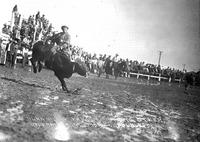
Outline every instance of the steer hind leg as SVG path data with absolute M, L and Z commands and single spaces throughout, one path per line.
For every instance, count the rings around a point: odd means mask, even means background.
M 58 78 L 60 80 L 63 91 L 66 91 L 67 93 L 71 93 L 70 92 L 67 87 L 63 77 L 59 76 L 60 75 L 55 74 Z
M 38 63 L 38 72 L 40 72 L 42 70 L 43 66 L 43 65 L 39 60 Z
M 36 73 L 37 73 L 36 61 L 32 58 L 30 60 L 33 68 L 33 72 Z

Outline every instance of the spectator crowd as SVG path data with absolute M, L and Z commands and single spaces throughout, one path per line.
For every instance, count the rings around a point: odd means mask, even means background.
M 18 56 L 21 54 L 23 61 L 23 65 L 27 65 L 29 57 L 28 57 L 30 52 L 31 54 L 32 45 L 33 45 L 35 41 L 42 40 L 45 42 L 49 37 L 51 37 L 57 33 L 55 32 L 52 23 L 46 18 L 44 14 L 42 14 L 38 11 L 35 15 L 31 15 L 26 19 L 19 14 L 17 8 L 17 4 L 13 9 L 14 17 L 14 21 L 12 26 L 12 24 L 6 25 L 8 24 L 4 24 L 2 29 L 2 33 L 8 35 L 9 37 L 8 42 L 5 49 L 5 54 L 7 54 L 8 62 L 12 53 L 12 50 L 8 47 L 12 47 L 10 45 L 14 43 L 16 45 L 14 53 Z M 79 60 L 86 63 L 87 66 L 89 71 L 93 73 L 97 73 L 98 69 L 98 63 L 103 61 L 102 65 L 106 60 L 118 61 L 122 62 L 120 61 L 126 62 L 127 66 L 127 68 L 130 72 L 139 73 L 158 76 L 159 75 L 163 76 L 164 77 L 179 78 L 183 75 L 184 71 L 168 67 L 164 68 L 159 65 L 152 64 L 143 62 L 140 62 L 136 60 L 125 59 L 119 58 L 118 54 L 112 58 L 111 55 L 103 54 L 105 55 L 101 54 L 98 55 L 94 53 L 95 54 L 88 53 L 78 46 L 71 45 L 69 48 L 70 56 L 72 61 L 77 61 Z M 2 47 L 3 40 L 4 39 L 0 38 L 0 58 L 2 55 L 3 45 Z M 16 52 L 19 51 L 21 52 Z

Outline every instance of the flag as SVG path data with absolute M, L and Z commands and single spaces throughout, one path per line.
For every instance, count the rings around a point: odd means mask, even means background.
M 13 8 L 12 13 L 13 11 L 13 13 L 18 11 L 17 5 L 16 4 Z

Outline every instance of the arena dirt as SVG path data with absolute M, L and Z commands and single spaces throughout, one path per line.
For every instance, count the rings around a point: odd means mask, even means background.
M 35 74 L 25 69 L 19 67 L 14 70 L 0 65 L 0 141 L 11 142 L 55 142 L 59 141 L 78 142 L 123 142 L 137 142 L 142 141 L 153 142 L 157 141 L 166 142 L 182 141 L 189 142 L 196 142 L 200 140 L 200 95 L 200 89 L 196 87 L 191 88 L 186 94 L 182 84 L 169 84 L 165 82 L 160 83 L 154 80 L 148 81 L 144 79 L 142 80 L 122 78 L 116 80 L 112 77 L 106 80 L 104 75 L 98 79 L 97 75 L 92 74 L 87 78 L 81 77 L 75 74 L 69 80 L 65 80 L 69 89 L 73 91 L 77 88 L 81 89 L 70 94 L 63 92 L 60 87 L 60 83 L 51 71 L 45 69 L 40 73 Z

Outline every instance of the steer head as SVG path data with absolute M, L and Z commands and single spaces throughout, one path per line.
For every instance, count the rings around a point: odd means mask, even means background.
M 84 65 L 80 64 L 79 64 L 75 62 L 74 64 L 73 62 L 73 71 L 74 73 L 78 73 L 79 75 L 87 77 L 86 76 L 86 67 Z

